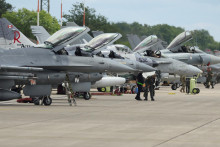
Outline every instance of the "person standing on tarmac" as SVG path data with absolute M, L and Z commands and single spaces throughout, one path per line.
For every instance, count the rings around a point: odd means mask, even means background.
M 208 67 L 207 71 L 206 80 L 206 88 L 210 88 L 210 85 L 212 81 L 213 74 L 210 67 L 209 69 Z
M 216 82 L 216 79 L 213 75 L 212 77 L 211 84 L 213 90 L 214 88 L 214 86 Z
M 135 99 L 141 101 L 139 100 L 143 100 L 140 98 L 140 95 L 144 81 L 144 77 L 143 77 L 142 73 L 139 73 L 136 78 L 137 88 L 138 86 L 138 91 L 136 96 Z
M 155 89 L 154 91 L 155 85 L 154 86 L 155 82 L 155 79 L 156 75 L 151 75 L 153 76 L 149 76 L 145 81 L 145 88 L 144 95 L 145 99 L 143 100 L 147 101 L 148 99 L 148 92 L 150 92 L 151 100 L 152 101 L 154 101 Z
M 180 79 L 180 80 L 182 84 L 182 88 L 181 86 L 180 92 L 181 92 L 185 93 L 186 81 L 186 80 L 185 76 L 181 76 Z

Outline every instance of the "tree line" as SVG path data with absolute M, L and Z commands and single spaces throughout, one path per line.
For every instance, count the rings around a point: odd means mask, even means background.
M 130 47 L 126 34 L 135 34 L 141 37 L 142 36 L 157 35 L 161 39 L 165 41 L 169 44 L 176 36 L 185 30 L 181 27 L 171 26 L 167 24 L 159 24 L 151 26 L 147 24 L 141 24 L 137 22 L 130 23 L 124 22 L 113 22 L 109 21 L 106 17 L 102 15 L 97 13 L 95 9 L 88 6 L 85 7 L 86 15 L 85 17 L 86 21 L 86 26 L 90 28 L 93 31 L 98 30 L 107 33 L 117 32 L 122 34 L 122 38 L 115 43 L 117 43 L 126 45 Z M 5 0 L 0 0 L 0 17 L 5 17 L 10 21 L 20 30 L 28 37 L 34 39 L 34 37 L 31 32 L 30 25 L 36 25 L 37 13 L 24 8 L 14 12 L 12 5 L 5 2 Z M 214 40 L 213 36 L 211 36 L 207 30 L 193 30 L 193 38 L 187 45 L 195 46 L 195 45 L 199 46 L 202 50 L 207 49 L 216 50 L 220 50 L 220 43 Z M 69 13 L 63 15 L 64 19 L 65 19 L 64 24 L 69 21 L 69 22 L 73 21 L 77 24 L 81 26 L 83 25 L 83 12 L 84 8 L 83 3 L 77 3 L 72 4 L 72 8 L 69 11 Z M 41 10 L 40 15 L 40 25 L 44 26 L 47 31 L 51 34 L 55 32 L 60 29 L 60 27 L 57 19 L 46 12 Z

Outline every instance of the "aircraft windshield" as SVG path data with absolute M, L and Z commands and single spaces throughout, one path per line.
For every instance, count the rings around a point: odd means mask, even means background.
M 192 40 L 192 35 L 190 31 L 186 31 L 184 32 L 183 32 L 176 37 L 169 45 L 167 48 L 167 49 L 171 49 L 179 45 L 180 45 L 185 42 L 190 40 L 191 38 Z
M 66 27 L 68 28 L 64 28 L 60 30 L 55 33 L 45 41 L 45 44 L 48 44 L 53 46 L 63 43 L 61 42 L 65 42 L 77 36 L 86 30 L 86 28 L 84 27 Z
M 117 33 L 104 33 L 106 34 L 102 34 L 92 39 L 83 49 L 86 50 L 92 50 L 90 49 L 94 50 L 98 49 L 108 44 L 118 37 L 119 34 Z
M 148 37 L 143 40 L 134 50 L 135 51 L 139 50 L 152 44 L 153 43 L 157 42 L 157 36 L 156 35 L 152 35 Z

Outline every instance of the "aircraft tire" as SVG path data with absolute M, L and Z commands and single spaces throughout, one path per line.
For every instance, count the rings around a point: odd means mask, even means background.
M 100 92 L 106 92 L 106 88 L 105 87 L 101 87 L 96 89 Z
M 43 100 L 43 104 L 46 106 L 48 106 L 52 104 L 52 99 L 49 97 L 45 97 Z
M 83 96 L 85 100 L 87 100 L 91 99 L 91 94 L 88 92 L 84 92 L 84 95 Z
M 193 94 L 197 94 L 198 90 L 198 88 L 193 88 L 192 91 Z
M 200 89 L 199 88 L 195 88 L 197 89 L 197 94 L 201 93 L 200 92 Z
M 104 87 L 102 87 L 101 90 L 101 92 L 106 92 L 106 88 Z
M 174 83 L 171 87 L 172 90 L 176 90 L 177 89 L 177 85 L 175 84 Z

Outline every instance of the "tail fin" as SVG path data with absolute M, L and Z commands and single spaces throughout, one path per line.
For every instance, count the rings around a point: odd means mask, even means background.
M 34 36 L 36 37 L 39 44 L 43 44 L 50 36 L 50 35 L 45 29 L 43 26 L 31 26 L 31 29 Z
M 104 34 L 104 32 L 102 31 L 92 31 L 93 37 L 95 37 L 99 35 Z
M 132 49 L 134 49 L 141 41 L 141 39 L 136 35 L 131 34 L 127 34 L 127 37 Z
M 7 48 L 5 49 L 12 48 L 22 48 L 27 47 L 34 46 L 36 45 L 32 42 L 21 32 L 10 22 L 5 18 L 0 18 L 0 47 L 3 48 Z

